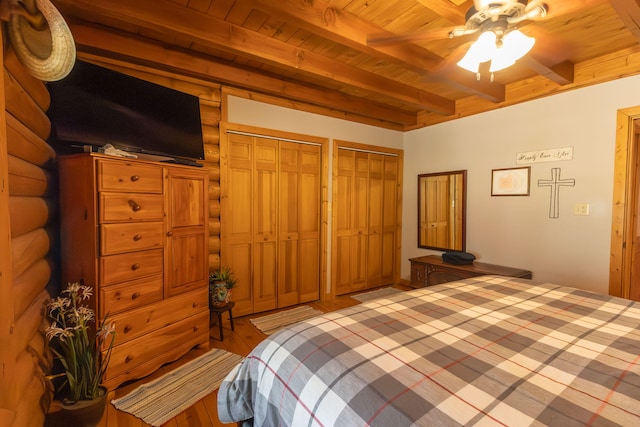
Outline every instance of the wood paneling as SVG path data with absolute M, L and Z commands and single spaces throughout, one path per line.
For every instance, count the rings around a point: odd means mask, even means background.
M 216 82 L 248 94 L 250 98 L 279 105 L 392 129 L 407 130 L 431 125 L 593 84 L 639 73 L 640 33 L 635 23 L 640 15 L 640 5 L 630 0 L 577 0 L 551 1 L 545 18 L 518 23 L 518 28 L 537 39 L 533 50 L 513 66 L 491 75 L 483 70 L 481 78 L 455 65 L 476 35 L 449 38 L 450 29 L 463 24 L 472 1 L 389 0 L 373 2 L 365 0 L 331 2 L 244 0 L 213 2 L 208 0 L 190 1 L 156 0 L 53 0 L 70 22 L 80 52 L 102 51 L 107 56 L 127 58 L 132 62 Z M 375 44 L 368 40 L 395 36 L 395 43 Z

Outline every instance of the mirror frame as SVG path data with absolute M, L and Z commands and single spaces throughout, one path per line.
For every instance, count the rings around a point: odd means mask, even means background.
M 467 199 L 466 195 L 467 189 L 467 170 L 459 170 L 455 171 L 449 171 L 434 173 L 418 174 L 418 184 L 417 191 L 418 195 L 417 200 L 417 225 L 418 229 L 417 238 L 418 247 L 420 248 L 444 251 L 466 251 L 466 209 Z M 458 249 L 426 245 L 421 244 L 420 238 L 421 220 L 421 207 L 425 202 L 422 198 L 421 185 L 421 181 L 429 177 L 457 175 L 458 174 L 462 175 L 462 190 L 461 201 L 462 205 L 461 214 L 461 228 L 462 248 Z

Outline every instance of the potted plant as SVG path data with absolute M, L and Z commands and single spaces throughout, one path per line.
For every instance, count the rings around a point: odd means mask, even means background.
M 115 339 L 115 323 L 108 323 L 106 317 L 95 329 L 91 324 L 96 322 L 94 311 L 83 303 L 92 297 L 92 287 L 70 282 L 66 289 L 48 303 L 48 316 L 52 323 L 46 328 L 46 336 L 50 344 L 50 348 L 55 358 L 60 361 L 63 372 L 50 376 L 50 380 L 60 377 L 65 378 L 59 388 L 63 411 L 74 413 L 74 409 L 84 413 L 89 411 L 88 407 L 95 405 L 96 420 L 73 421 L 78 425 L 96 425 L 102 416 L 107 394 L 101 382 L 108 365 Z
M 237 281 L 230 267 L 225 266 L 210 272 L 209 281 L 210 301 L 212 305 L 223 305 L 229 302 L 231 294 L 231 289 L 236 285 Z

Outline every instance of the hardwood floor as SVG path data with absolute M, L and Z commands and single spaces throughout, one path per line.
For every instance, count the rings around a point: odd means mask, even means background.
M 251 316 L 234 318 L 235 331 L 231 331 L 226 312 L 223 316 L 224 341 L 219 340 L 218 324 L 214 323 L 210 331 L 210 349 L 219 348 L 245 356 L 267 336 L 253 326 L 249 320 Z M 220 422 L 217 415 L 217 390 L 167 422 L 164 426 L 173 427 L 192 427 L 229 426 Z M 175 362 L 164 366 L 153 374 L 141 380 L 126 384 L 109 393 L 108 401 L 124 396 L 140 385 L 157 378 L 183 364 L 205 353 L 208 350 L 192 349 L 190 352 Z M 112 404 L 108 403 L 105 413 L 98 427 L 143 427 L 150 426 L 132 415 L 115 409 Z M 305 304 L 325 312 L 333 311 L 355 305 L 359 302 L 349 296 L 345 295 L 325 302 L 317 302 Z M 397 288 L 407 289 L 401 286 Z

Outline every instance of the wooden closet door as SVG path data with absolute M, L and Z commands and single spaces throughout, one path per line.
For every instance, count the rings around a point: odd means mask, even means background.
M 335 270 L 334 280 L 337 295 L 393 283 L 396 279 L 397 271 L 398 237 L 398 220 L 399 158 L 391 155 L 339 148 L 337 150 L 334 184 L 334 231 L 333 266 Z
M 334 225 L 333 229 L 335 234 L 334 242 L 336 243 L 333 249 L 334 257 L 335 278 L 336 294 L 340 295 L 351 291 L 351 248 L 353 221 L 353 201 L 354 179 L 355 159 L 353 151 L 338 149 L 336 158 L 335 171 L 333 208 L 334 210 Z
M 225 222 L 221 230 L 221 237 L 223 260 L 223 264 L 231 267 L 238 281 L 232 292 L 232 298 L 236 305 L 234 311 L 237 316 L 253 313 L 252 257 L 253 245 L 253 237 L 252 226 L 254 207 L 253 169 L 254 157 L 254 138 L 247 135 L 229 134 L 226 159 L 226 173 L 220 176 L 226 180 L 221 183 L 221 208 L 221 219 Z
M 383 212 L 384 190 L 384 156 L 379 154 L 369 154 L 369 183 L 368 224 L 367 285 L 368 287 L 380 285 L 382 273 L 381 266 L 382 259 L 383 231 Z
M 320 177 L 321 154 L 319 146 L 287 142 L 280 142 L 279 198 L 278 285 L 278 308 L 318 299 L 319 295 Z
M 397 233 L 398 213 L 399 161 L 398 157 L 392 156 L 384 156 L 383 183 L 382 220 L 381 266 L 381 276 L 380 280 L 381 284 L 386 284 L 393 283 L 395 276 L 395 267 L 397 263 L 397 255 L 399 252 L 398 243 L 396 239 Z
M 253 211 L 254 231 L 253 239 L 254 243 L 253 254 L 253 312 L 267 311 L 277 307 L 277 271 L 278 253 L 277 246 L 278 180 L 278 141 L 265 138 L 255 138 L 255 154 L 254 207 Z
M 300 172 L 300 194 L 299 199 L 300 203 L 299 228 L 299 284 L 298 288 L 299 302 L 308 302 L 317 300 L 320 296 L 320 272 L 321 201 L 321 187 L 322 155 L 321 146 L 304 144 L 299 146 L 301 159 Z

